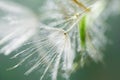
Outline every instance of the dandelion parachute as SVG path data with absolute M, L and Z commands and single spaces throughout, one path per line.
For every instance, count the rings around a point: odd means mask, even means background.
M 104 33 L 104 27 L 95 24 L 105 5 L 103 0 L 100 1 L 96 0 L 90 1 L 92 0 L 64 0 L 66 1 L 58 0 L 45 0 L 45 4 L 41 7 L 39 13 L 40 13 L 39 17 L 31 10 L 25 7 L 18 5 L 18 4 L 7 1 L 0 1 L 0 12 L 1 10 L 3 16 L 0 20 L 0 32 L 3 35 L 0 35 L 0 52 L 5 54 L 6 55 L 14 55 L 10 58 L 13 59 L 17 59 L 19 62 L 14 66 L 10 68 L 9 69 L 9 70 L 14 69 L 25 63 L 28 63 L 28 69 L 25 73 L 25 75 L 27 75 L 37 70 L 41 71 L 40 72 L 40 80 L 45 80 L 49 78 L 50 76 L 51 80 L 56 80 L 59 76 L 68 80 L 70 76 L 72 72 L 73 72 L 78 68 L 84 65 L 87 61 L 88 57 L 92 59 L 96 62 L 101 61 L 102 59 L 101 48 L 104 47 L 105 42 L 106 44 L 106 39 Z M 16 53 L 15 55 L 11 54 L 9 53 Z M 100 7 L 103 6 L 102 8 Z

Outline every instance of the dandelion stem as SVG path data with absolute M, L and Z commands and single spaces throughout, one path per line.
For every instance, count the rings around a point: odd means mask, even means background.
M 74 4 L 75 3 L 81 8 L 87 11 L 88 13 L 90 10 L 90 9 L 86 7 L 83 3 L 77 0 L 73 0 Z

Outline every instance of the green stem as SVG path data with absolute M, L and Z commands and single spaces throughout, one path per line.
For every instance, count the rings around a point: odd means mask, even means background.
M 81 48 L 84 49 L 85 49 L 86 45 L 86 16 L 87 15 L 83 16 L 81 20 L 79 22 L 79 27 L 78 25 L 79 29 L 80 41 Z

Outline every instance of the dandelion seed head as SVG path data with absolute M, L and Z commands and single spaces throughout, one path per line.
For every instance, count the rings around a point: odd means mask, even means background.
M 18 5 L 18 4 L 5 1 L 0 1 L 0 11 L 4 12 L 3 13 L 2 16 L 0 20 L 1 28 L 0 33 L 3 35 L 0 35 L 0 51 L 6 55 L 8 55 L 13 52 L 16 54 L 10 59 L 15 59 L 19 61 L 17 64 L 10 68 L 10 70 L 18 67 L 22 65 L 22 64 L 26 64 L 28 67 L 27 71 L 23 74 L 28 75 L 33 73 L 31 72 L 39 71 L 40 73 L 40 80 L 45 80 L 50 77 L 51 79 L 52 80 L 56 80 L 59 76 L 64 78 L 68 80 L 72 72 L 74 72 L 79 67 L 84 66 L 88 57 L 90 57 L 93 61 L 97 62 L 102 60 L 103 59 L 103 55 L 101 49 L 104 48 L 105 43 L 106 45 L 107 40 L 105 36 L 105 32 L 106 28 L 105 27 L 101 25 L 101 18 L 100 18 L 106 4 L 103 0 L 100 1 L 96 0 L 90 1 L 92 0 L 67 0 L 63 1 L 59 0 L 46 0 L 44 5 L 39 9 L 40 13 L 39 17 L 36 17 L 36 14 L 32 11 L 25 7 Z

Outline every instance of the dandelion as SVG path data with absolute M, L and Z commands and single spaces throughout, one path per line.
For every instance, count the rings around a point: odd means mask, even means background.
M 96 62 L 102 61 L 103 55 L 102 57 L 101 50 L 106 42 L 105 34 L 104 36 L 105 28 L 102 26 L 97 25 L 97 20 L 99 24 L 98 18 L 104 9 L 105 5 L 103 0 L 100 1 L 96 0 L 90 1 L 92 0 L 67 0 L 63 1 L 59 0 L 46 0 L 44 5 L 39 10 L 40 14 L 38 18 L 37 18 L 36 14 L 27 8 L 19 5 L 15 3 L 13 3 L 6 1 L 0 1 L 0 8 L 1 12 L 3 12 L 0 22 L 2 31 L 0 30 L 1 35 L 0 36 L 0 51 L 6 55 L 8 55 L 11 53 L 16 53 L 10 58 L 12 59 L 16 59 L 20 61 L 14 66 L 10 68 L 9 69 L 9 70 L 14 69 L 27 62 L 29 66 L 28 65 L 29 69 L 25 72 L 25 75 L 28 75 L 33 72 L 37 70 L 41 71 L 40 72 L 40 80 L 45 80 L 49 78 L 49 77 L 53 80 L 57 80 L 58 76 L 64 78 L 68 80 L 72 72 L 76 71 L 79 67 L 83 67 L 89 58 L 95 61 Z

